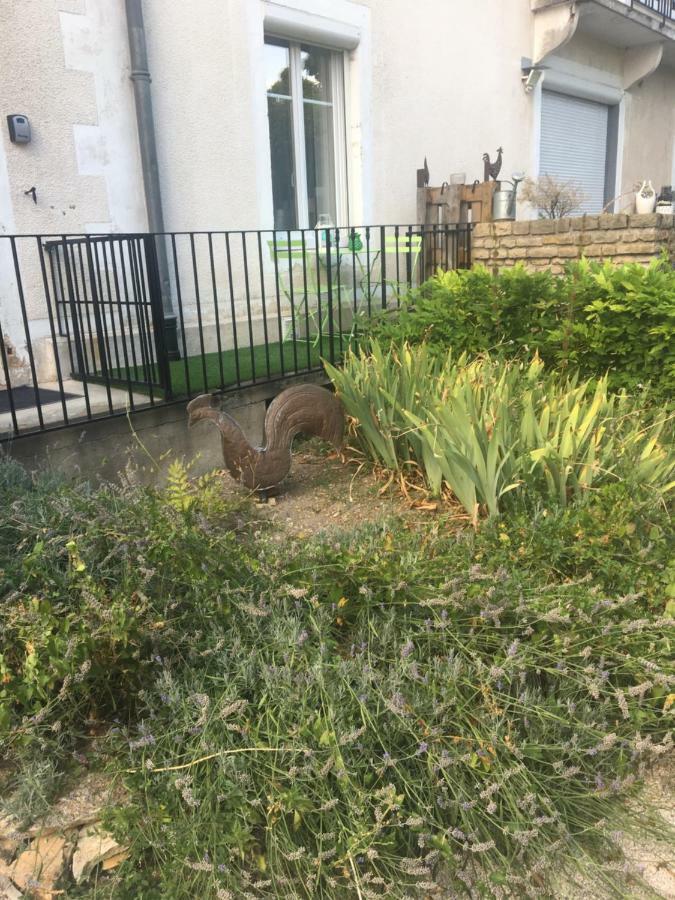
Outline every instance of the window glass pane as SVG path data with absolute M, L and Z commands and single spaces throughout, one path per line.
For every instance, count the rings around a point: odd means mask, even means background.
M 266 90 L 273 93 L 290 96 L 289 55 L 288 45 L 274 42 L 266 41 L 264 51 L 264 59 Z
M 268 96 L 268 115 L 269 123 L 274 213 L 274 228 L 279 229 L 293 229 L 298 228 L 296 206 L 293 138 L 291 100 Z
M 330 76 L 330 69 L 331 51 L 315 47 L 303 46 L 301 50 L 301 57 L 303 92 L 303 98 L 328 102 L 332 102 L 332 90 Z
M 333 223 L 337 223 L 333 121 L 333 107 L 304 102 L 305 143 L 309 223 L 309 227 L 315 227 L 321 215 L 328 215 Z

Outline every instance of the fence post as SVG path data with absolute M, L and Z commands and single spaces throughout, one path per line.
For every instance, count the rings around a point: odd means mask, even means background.
M 146 234 L 143 238 L 146 261 L 146 267 L 156 358 L 160 385 L 164 392 L 166 400 L 172 397 L 169 358 L 166 340 L 163 303 L 157 251 L 154 234 Z

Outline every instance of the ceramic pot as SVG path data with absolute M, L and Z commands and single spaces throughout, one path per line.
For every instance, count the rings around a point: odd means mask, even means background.
M 651 181 L 643 181 L 643 182 L 636 194 L 636 210 L 637 214 L 648 214 L 653 212 L 656 204 L 656 193 Z

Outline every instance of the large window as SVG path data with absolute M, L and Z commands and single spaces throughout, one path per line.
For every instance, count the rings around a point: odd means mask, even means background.
M 342 54 L 327 49 L 270 37 L 265 39 L 265 68 L 270 141 L 275 229 L 288 230 L 318 226 L 324 223 L 339 224 L 345 217 L 344 202 L 344 111 Z

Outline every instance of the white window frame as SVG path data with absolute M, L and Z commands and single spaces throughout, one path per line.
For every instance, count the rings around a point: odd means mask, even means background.
M 349 221 L 345 99 L 345 53 L 326 44 L 290 38 L 286 35 L 265 31 L 265 38 L 280 40 L 287 44 L 289 49 L 289 80 L 293 137 L 296 210 L 299 229 L 314 228 L 316 223 L 309 222 L 304 116 L 304 102 L 324 106 L 332 106 L 334 173 L 336 216 L 335 226 L 347 225 Z M 317 46 L 330 52 L 330 71 L 331 101 L 306 100 L 303 96 L 301 49 L 303 45 Z M 267 96 L 289 99 L 285 96 L 267 92 Z

